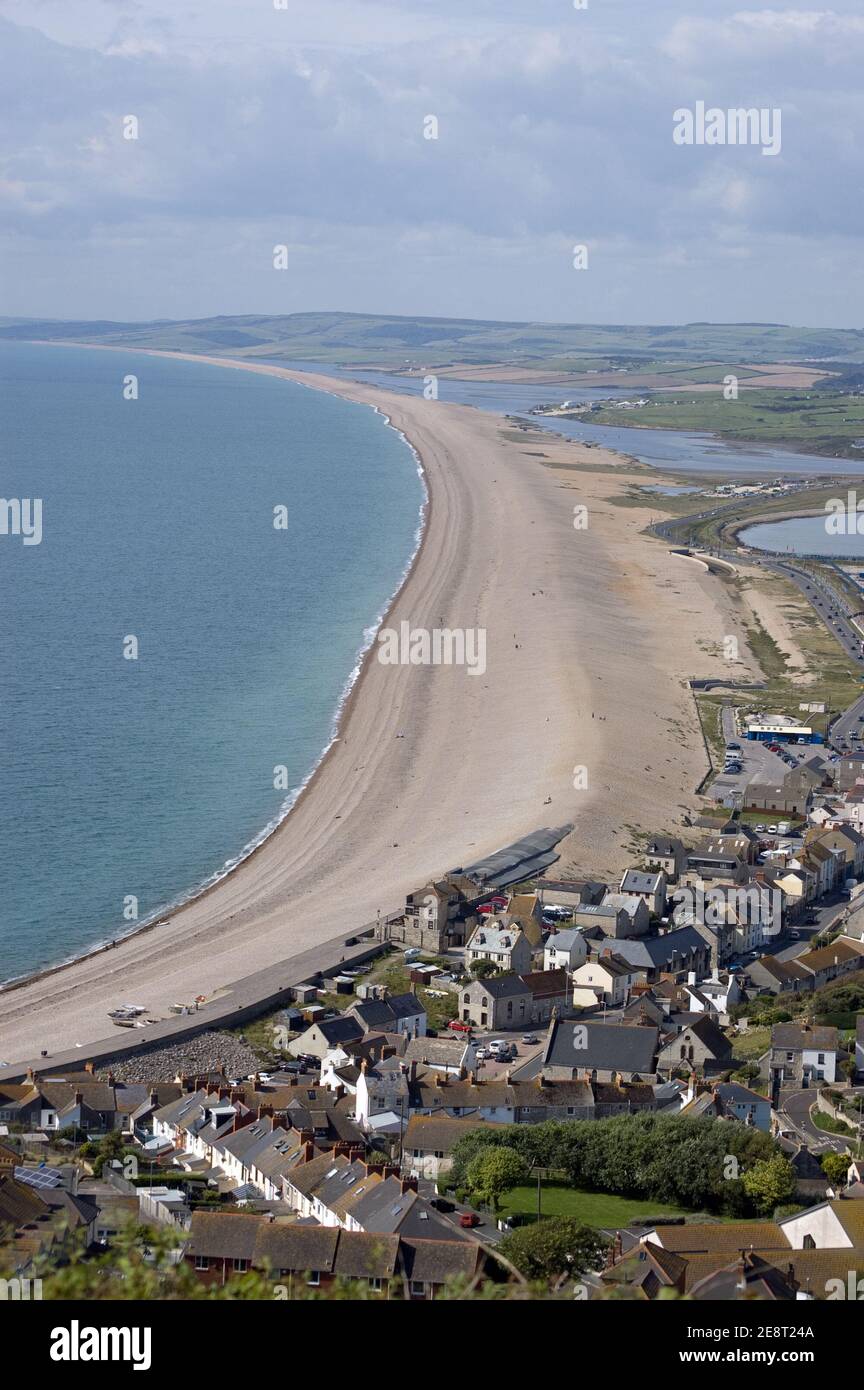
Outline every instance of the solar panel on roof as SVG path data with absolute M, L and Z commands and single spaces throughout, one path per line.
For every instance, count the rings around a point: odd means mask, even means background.
M 32 1169 L 17 1166 L 12 1169 L 14 1178 L 37 1189 L 54 1189 L 62 1184 L 62 1175 L 59 1171 L 45 1167 Z

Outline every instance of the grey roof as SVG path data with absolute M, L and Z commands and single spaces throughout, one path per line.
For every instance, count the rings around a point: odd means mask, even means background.
M 640 968 L 660 968 L 671 961 L 673 953 L 677 953 L 679 957 L 692 950 L 705 949 L 705 940 L 693 927 L 686 926 L 658 936 L 642 938 L 616 940 L 616 953 Z
M 390 996 L 381 1000 L 367 1000 L 354 1005 L 352 1009 L 353 1015 L 362 1021 L 367 1028 L 381 1028 L 405 1019 L 421 1017 L 425 1014 L 425 1009 L 416 995 L 410 992 L 405 994 Z
M 565 929 L 550 934 L 546 940 L 545 945 L 546 949 L 554 949 L 569 952 L 578 941 L 585 941 L 582 933 L 577 929 Z
M 361 1030 L 356 1019 L 348 1015 L 344 1015 L 339 1017 L 314 1023 L 311 1027 L 317 1027 L 324 1039 L 330 1043 L 337 1043 L 356 1040 L 359 1038 Z
M 579 1023 L 556 1020 L 551 1027 L 543 1059 L 543 1067 L 562 1067 L 576 1069 L 618 1070 L 646 1075 L 655 1073 L 660 1030 L 654 1026 L 604 1024 L 591 1022 Z M 574 1034 L 577 1027 L 585 1031 L 579 1037 L 584 1037 L 585 1046 L 576 1047 Z
M 561 857 L 554 852 L 554 846 L 574 829 L 570 823 L 559 827 L 545 828 L 524 837 L 513 844 L 462 869 L 465 876 L 486 888 L 503 887 L 537 875 Z
M 628 869 L 622 878 L 620 891 L 625 894 L 634 893 L 653 893 L 660 887 L 660 871 L 643 871 L 635 869 Z
M 495 999 L 502 999 L 528 993 L 528 989 L 521 977 L 515 975 L 499 976 L 491 976 L 475 982 L 470 988 L 480 988 Z

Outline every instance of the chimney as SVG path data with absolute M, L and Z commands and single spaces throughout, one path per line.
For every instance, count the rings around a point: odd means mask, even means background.
M 383 1173 L 382 1175 L 385 1181 L 393 1176 L 398 1178 L 400 1170 L 398 1166 L 389 1165 L 385 1165 L 383 1169 Z
M 74 1099 L 73 1103 L 76 1105 L 80 1105 L 83 1101 L 83 1092 L 76 1090 L 74 1093 Z
M 149 1093 L 149 1103 L 151 1107 L 157 1107 L 159 1102 L 158 1099 L 158 1094 L 155 1090 L 151 1089 Z
M 417 1070 L 417 1063 L 416 1059 L 412 1059 L 409 1072 L 410 1080 L 413 1084 L 416 1080 Z
M 310 1162 L 315 1156 L 314 1142 L 308 1141 L 303 1144 L 303 1162 Z
M 401 1195 L 405 1195 L 409 1191 L 418 1192 L 418 1181 L 417 1177 L 402 1178 L 400 1182 L 401 1191 Z
M 299 1137 L 301 1144 L 307 1144 L 312 1145 L 314 1142 L 314 1131 L 309 1129 L 300 1129 Z

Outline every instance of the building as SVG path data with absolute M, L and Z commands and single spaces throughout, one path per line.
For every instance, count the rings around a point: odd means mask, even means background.
M 363 1035 L 364 1029 L 358 1020 L 349 1013 L 314 1023 L 296 1038 L 289 1041 L 285 1049 L 295 1058 L 306 1054 L 322 1060 L 327 1052 L 335 1048 L 359 1040 Z
M 665 872 L 661 870 L 643 870 L 632 868 L 625 871 L 618 888 L 622 895 L 636 897 L 645 902 L 651 916 L 660 918 L 664 915 L 666 906 L 667 880 Z
M 637 970 L 643 981 L 650 984 L 659 979 L 662 974 L 695 973 L 697 978 L 709 974 L 710 962 L 710 948 L 693 926 L 684 926 L 659 935 L 637 939 L 616 940 L 615 952 Z
M 533 1004 L 533 997 L 529 989 L 518 975 L 505 975 L 477 980 L 459 990 L 459 1016 L 462 1021 L 471 1023 L 475 1027 L 492 1030 L 523 1029 L 530 1026 Z
M 593 956 L 573 972 L 573 1004 L 584 1005 L 604 1004 L 609 1007 L 617 1007 L 627 1003 L 633 984 L 639 977 L 639 971 L 626 960 L 608 949 L 604 949 L 599 956 Z
M 346 1016 L 355 1019 L 361 1027 L 364 1034 L 381 1031 L 405 1035 L 411 1038 L 423 1037 L 427 1029 L 427 1014 L 416 994 L 410 992 L 399 995 L 389 995 L 379 1000 L 369 1000 L 353 1005 Z
M 773 1025 L 768 1062 L 770 1078 L 777 1085 L 792 1085 L 805 1086 L 813 1082 L 835 1083 L 838 1055 L 838 1036 L 836 1027 L 819 1026 L 807 1024 L 786 1023 Z
M 479 923 L 467 942 L 466 951 L 466 963 L 469 969 L 479 960 L 487 960 L 499 967 L 501 971 L 514 971 L 518 973 L 530 970 L 533 954 L 531 945 L 525 933 L 517 926 L 503 923 L 494 918 Z
M 706 1116 L 713 1118 L 730 1119 L 753 1127 L 769 1134 L 772 1128 L 770 1099 L 736 1082 L 716 1082 L 701 1086 L 692 1075 L 680 1112 L 684 1116 Z
M 664 1041 L 658 1056 L 658 1071 L 669 1072 L 683 1068 L 698 1068 L 706 1073 L 722 1071 L 731 1065 L 733 1050 L 732 1045 L 715 1020 L 709 1015 L 703 1014 L 694 1022 L 688 1023 L 673 1036 Z
M 545 943 L 543 963 L 544 970 L 551 971 L 563 968 L 571 972 L 586 960 L 588 952 L 584 937 L 578 929 L 568 929 L 551 931 Z
M 605 936 L 620 939 L 644 935 L 650 928 L 650 914 L 646 903 L 634 895 L 607 894 L 601 904 L 585 904 L 574 910 L 573 923 L 578 928 L 600 932 Z
M 667 881 L 675 881 L 682 870 L 686 859 L 684 845 L 680 839 L 663 835 L 656 835 L 649 840 L 644 856 L 646 866 L 651 869 L 660 870 L 666 875 Z
M 549 1081 L 584 1079 L 603 1082 L 622 1081 L 654 1082 L 657 1076 L 657 1055 L 659 1048 L 659 1028 L 652 1026 L 632 1026 L 591 1022 L 579 1023 L 554 1018 L 550 1027 L 541 1064 L 541 1073 Z

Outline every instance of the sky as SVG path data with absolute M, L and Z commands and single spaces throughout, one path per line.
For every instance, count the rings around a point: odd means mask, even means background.
M 862 229 L 864 222 L 864 8 L 858 0 L 762 7 L 728 0 L 590 0 L 579 10 L 572 0 L 0 0 L 0 313 L 11 316 L 140 320 L 322 310 L 595 323 L 758 321 L 852 328 L 864 324 Z M 673 139 L 677 113 L 699 104 L 723 110 L 743 107 L 781 113 L 781 151 L 771 157 L 757 144 L 682 144 Z M 137 119 L 137 139 L 124 139 L 124 119 Z M 287 246 L 284 269 L 273 268 L 276 245 Z M 574 268 L 575 246 L 587 247 L 584 269 Z

